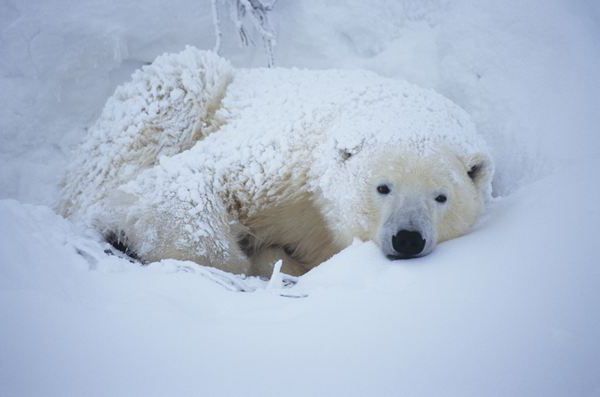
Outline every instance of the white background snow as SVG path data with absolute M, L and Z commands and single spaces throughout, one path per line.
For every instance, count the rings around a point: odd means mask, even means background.
M 272 16 L 278 35 L 275 57 L 276 65 L 318 68 L 364 68 L 436 89 L 466 109 L 492 147 L 497 163 L 496 198 L 488 215 L 472 234 L 443 244 L 429 257 L 405 262 L 388 262 L 372 243 L 358 243 L 303 277 L 294 288 L 269 290 L 258 280 L 239 281 L 256 292 L 231 292 L 223 275 L 186 262 L 166 261 L 142 268 L 103 252 L 104 246 L 88 231 L 78 229 L 52 212 L 58 180 L 72 151 L 117 85 L 128 79 L 130 72 L 164 52 L 181 50 L 186 43 L 207 49 L 215 45 L 209 1 L 30 0 L 26 2 L 0 0 L 0 363 L 0 395 L 399 395 L 600 396 L 600 260 L 596 259 L 600 218 L 600 137 L 600 5 L 597 1 L 541 0 L 506 1 L 444 0 L 361 1 L 279 0 Z M 223 17 L 223 54 L 239 67 L 264 66 L 266 59 L 261 46 L 240 48 L 232 25 Z

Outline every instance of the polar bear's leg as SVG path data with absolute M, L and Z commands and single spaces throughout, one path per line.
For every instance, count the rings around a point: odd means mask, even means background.
M 233 222 L 220 198 L 212 191 L 201 184 L 192 190 L 172 185 L 160 178 L 145 178 L 145 181 L 136 181 L 135 188 L 130 185 L 120 189 L 105 202 L 106 208 L 96 219 L 100 219 L 105 223 L 99 227 L 107 233 L 114 233 L 125 237 L 124 245 L 143 260 L 149 262 L 169 258 L 193 261 L 201 265 L 210 266 L 237 274 L 250 274 L 252 264 L 239 247 L 237 241 L 242 227 Z M 156 184 L 157 179 L 161 181 L 161 185 Z M 143 186 L 143 192 L 138 189 Z

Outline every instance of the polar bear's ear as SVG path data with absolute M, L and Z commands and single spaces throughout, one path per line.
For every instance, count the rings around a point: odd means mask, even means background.
M 359 143 L 351 147 L 348 147 L 348 145 L 340 145 L 336 139 L 335 144 L 337 150 L 342 161 L 346 161 L 348 160 L 357 154 L 361 151 L 364 145 L 364 140 L 363 140 Z
M 483 152 L 468 156 L 465 160 L 466 172 L 469 177 L 480 190 L 488 188 L 493 174 L 493 166 L 491 158 Z
M 339 149 L 339 154 L 342 160 L 345 161 L 351 158 L 354 154 L 354 153 L 347 149 Z

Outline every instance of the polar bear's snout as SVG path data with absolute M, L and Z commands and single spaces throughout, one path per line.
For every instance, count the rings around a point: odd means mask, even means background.
M 418 195 L 397 194 L 396 200 L 392 200 L 384 205 L 383 214 L 385 221 L 381 223 L 379 230 L 377 241 L 384 255 L 391 260 L 414 258 L 427 255 L 433 251 L 437 243 L 437 234 L 435 226 L 435 216 L 423 198 Z
M 387 255 L 389 259 L 406 259 L 414 257 L 422 253 L 427 242 L 419 231 L 401 230 L 392 237 L 392 246 L 396 253 L 396 254 Z

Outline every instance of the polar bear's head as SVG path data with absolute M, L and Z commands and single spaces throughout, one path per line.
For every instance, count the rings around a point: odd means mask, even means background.
M 493 167 L 490 157 L 484 152 L 461 155 L 443 145 L 432 146 L 424 153 L 416 154 L 414 150 L 407 150 L 406 145 L 380 145 L 379 147 L 347 149 L 340 150 L 338 161 L 327 170 L 321 190 L 327 207 L 325 216 L 340 244 L 345 246 L 354 237 L 376 242 L 387 257 L 391 259 L 411 258 L 428 254 L 441 242 L 465 234 L 481 214 L 489 196 Z

